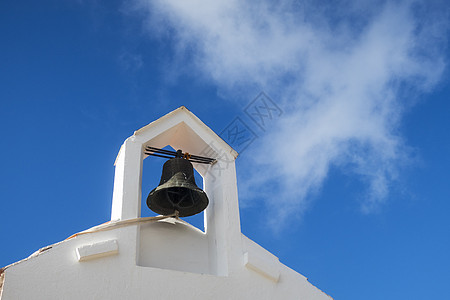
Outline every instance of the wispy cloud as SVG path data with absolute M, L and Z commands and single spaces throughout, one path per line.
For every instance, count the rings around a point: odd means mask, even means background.
M 362 210 L 367 213 L 378 209 L 388 196 L 390 183 L 397 178 L 400 165 L 408 159 L 408 149 L 398 132 L 399 123 L 405 108 L 411 105 L 417 95 L 434 87 L 441 77 L 445 67 L 445 41 L 441 37 L 446 35 L 448 14 L 434 2 L 338 1 L 333 7 L 308 2 L 286 1 L 277 4 L 267 1 L 251 1 L 153 0 L 134 0 L 133 6 L 147 11 L 146 23 L 151 34 L 170 34 L 177 54 L 177 61 L 189 62 L 191 67 L 229 94 L 236 90 L 244 94 L 235 97 L 249 101 L 257 89 L 267 91 L 283 108 L 285 113 L 278 123 L 258 141 L 259 145 L 253 149 L 252 174 L 244 177 L 240 187 L 244 198 L 276 199 L 278 214 L 285 215 L 304 210 L 311 193 L 320 189 L 331 167 L 336 166 L 350 170 L 366 183 L 368 188 Z M 265 158 L 273 145 L 277 145 L 276 155 L 269 160 Z

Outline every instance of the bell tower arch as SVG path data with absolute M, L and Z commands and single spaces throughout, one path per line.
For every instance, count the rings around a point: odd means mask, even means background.
M 141 206 L 142 196 L 141 192 L 143 161 L 146 157 L 145 148 L 149 146 L 159 148 L 163 148 L 168 145 L 175 149 L 181 149 L 186 152 L 218 159 L 216 163 L 212 165 L 197 164 L 193 162 L 194 167 L 203 178 L 203 185 L 210 202 L 205 211 L 204 220 L 211 272 L 217 275 L 226 276 L 242 267 L 242 247 L 236 178 L 235 161 L 238 153 L 233 149 L 191 112 L 183 106 L 134 132 L 132 136 L 126 139 L 121 147 L 115 163 L 115 173 L 111 220 L 123 220 L 141 217 Z M 136 244 L 139 240 L 139 229 L 136 235 Z

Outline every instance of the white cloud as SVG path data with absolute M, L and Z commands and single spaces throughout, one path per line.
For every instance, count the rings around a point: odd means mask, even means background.
M 398 168 L 408 157 L 408 151 L 397 131 L 404 107 L 411 105 L 415 97 L 405 97 L 402 89 L 405 85 L 420 93 L 433 87 L 440 78 L 445 66 L 441 36 L 447 29 L 447 19 L 435 9 L 423 14 L 420 8 L 427 5 L 421 2 L 395 3 L 378 2 L 374 4 L 346 1 L 336 3 L 336 7 L 346 7 L 346 10 L 315 6 L 307 1 L 300 7 L 297 2 L 285 1 L 278 5 L 265 1 L 250 3 L 242 1 L 162 0 L 135 0 L 134 4 L 141 9 L 148 9 L 147 22 L 150 32 L 159 34 L 172 33 L 179 62 L 188 56 L 193 68 L 229 94 L 235 89 L 241 92 L 248 86 L 248 94 L 240 95 L 240 99 L 252 99 L 256 87 L 269 93 L 284 109 L 285 113 L 273 129 L 258 140 L 259 147 L 253 147 L 252 173 L 240 185 L 243 197 L 269 199 L 268 203 L 277 203 L 278 214 L 283 215 L 304 210 L 310 194 L 321 187 L 331 166 L 338 166 L 352 171 L 368 184 L 367 198 L 362 203 L 362 211 L 369 212 L 376 210 L 388 195 L 391 182 L 397 177 Z M 278 145 L 277 155 L 270 159 L 266 159 L 272 145 Z

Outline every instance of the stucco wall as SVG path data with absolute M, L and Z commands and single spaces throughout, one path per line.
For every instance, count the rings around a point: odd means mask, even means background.
M 208 241 L 205 233 L 194 227 L 181 221 L 172 222 L 169 220 L 149 224 L 141 225 L 140 230 L 140 245 L 138 255 L 138 265 L 140 266 L 182 271 L 204 274 L 213 274 L 210 265 L 208 251 Z
M 277 258 L 246 237 L 242 236 L 242 256 L 240 268 L 227 276 L 217 276 L 209 274 L 200 274 L 205 266 L 207 248 L 207 243 L 202 240 L 200 231 L 190 225 L 158 222 L 151 224 L 130 226 L 107 231 L 81 235 L 58 244 L 36 256 L 5 269 L 5 280 L 2 300 L 25 299 L 318 299 L 331 299 L 308 282 L 306 278 L 278 262 Z M 94 245 L 110 240 L 117 241 L 119 251 L 80 262 L 75 249 L 88 245 Z M 258 257 L 262 271 L 245 265 L 245 253 Z M 188 252 L 197 254 L 193 256 L 194 261 L 187 259 L 173 260 L 176 255 L 182 256 Z M 266 267 L 274 264 L 278 275 L 276 279 L 263 272 L 272 270 Z M 158 268 L 143 265 L 158 264 Z M 194 237 L 190 242 L 186 242 L 187 237 Z M 200 267 L 195 264 L 196 260 L 200 261 Z M 166 266 L 170 269 L 161 269 Z

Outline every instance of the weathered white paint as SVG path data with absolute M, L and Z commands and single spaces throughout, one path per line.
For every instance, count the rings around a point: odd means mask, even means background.
M 108 241 L 103 241 L 81 246 L 76 249 L 77 257 L 79 261 L 84 261 L 88 260 L 102 257 L 110 255 L 118 254 L 118 245 L 117 240 L 106 240 Z
M 222 158 L 216 164 L 204 168 L 198 165 L 194 166 L 203 177 L 205 190 L 211 202 L 205 212 L 205 233 L 185 222 L 174 218 L 144 223 L 132 223 L 106 230 L 78 235 L 55 245 L 5 269 L 5 279 L 1 299 L 209 299 L 331 299 L 327 295 L 310 284 L 307 279 L 279 262 L 278 258 L 241 234 L 240 227 L 235 165 L 237 153 L 189 111 L 182 107 L 135 132 L 122 146 L 117 157 L 111 220 L 126 220 L 140 217 L 142 162 L 145 157 L 143 149 L 148 145 L 162 148 L 167 145 L 193 153 Z

